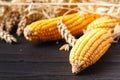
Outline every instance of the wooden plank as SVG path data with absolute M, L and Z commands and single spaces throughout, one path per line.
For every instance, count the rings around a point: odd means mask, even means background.
M 52 55 L 54 56 L 50 55 L 43 55 L 40 53 L 41 54 L 36 55 L 38 54 L 0 54 L 0 62 L 22 62 L 20 61 L 25 62 L 64 62 L 68 61 L 68 59 L 69 55 L 67 54 L 62 54 L 58 53 L 58 55 Z
M 22 77 L 12 77 L 4 78 L 0 78 L 2 80 L 88 80 L 92 79 L 93 80 L 93 78 L 88 76 L 58 76 L 52 75 L 54 76 L 48 76 L 45 75 L 41 76 L 36 76 Z
M 63 42 L 58 43 L 60 44 L 56 44 L 55 40 L 54 42 L 38 43 L 32 43 L 31 41 L 31 43 L 25 40 L 24 39 L 23 37 L 20 41 L 22 43 L 16 44 L 7 44 L 1 41 L 0 54 L 0 63 L 1 61 L 6 62 L 12 62 L 10 61 L 15 62 L 23 61 L 28 62 L 52 62 L 50 61 L 55 62 L 63 62 L 68 61 L 69 54 L 68 53 L 70 52 L 60 51 L 59 52 L 59 47 L 65 43 Z
M 68 60 L 69 58 L 69 52 L 61 51 L 58 50 L 61 45 L 65 43 L 62 41 L 59 42 L 59 44 L 56 44 L 56 42 L 38 43 L 32 43 L 27 41 L 23 38 L 20 38 L 18 44 L 7 44 L 2 41 L 0 41 L 0 46 L 1 44 L 0 51 L 0 79 L 3 80 L 44 80 L 75 80 L 92 80 L 120 80 L 120 51 L 119 46 L 120 48 L 120 42 L 117 44 L 113 44 L 106 54 L 95 64 L 88 68 L 84 70 L 78 75 L 76 76 L 71 73 L 71 65 L 70 65 Z
M 28 78 L 28 79 L 33 77 L 33 78 L 37 77 L 39 78 L 40 76 L 44 78 L 46 75 L 46 77 L 53 76 L 68 76 L 68 78 L 74 76 L 71 72 L 71 68 L 69 64 L 70 63 L 26 63 L 22 62 L 20 63 L 0 63 L 0 78 L 7 78 L 11 77 L 12 78 L 16 77 L 21 78 Z M 118 63 L 113 63 L 109 62 L 107 63 L 101 62 L 99 62 L 97 63 L 81 72 L 81 73 L 77 75 L 78 78 L 78 75 L 80 80 L 82 76 L 83 77 L 90 77 L 94 79 L 103 79 L 101 78 L 108 79 L 120 79 L 120 73 L 119 75 L 120 69 L 120 64 Z

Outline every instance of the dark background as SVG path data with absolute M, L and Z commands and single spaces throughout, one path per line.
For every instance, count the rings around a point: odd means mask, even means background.
M 69 52 L 61 51 L 59 51 L 59 47 L 65 43 L 64 41 L 60 40 L 58 45 L 57 43 L 56 45 L 56 41 L 43 43 L 39 42 L 29 42 L 24 39 L 24 37 L 19 37 L 18 39 L 18 43 L 14 44 L 8 44 L 3 41 L 0 40 L 0 80 L 120 80 L 120 42 L 118 43 L 114 43 L 104 56 L 95 64 L 81 72 L 80 74 L 76 75 L 72 74 L 71 71 L 71 66 L 68 59 L 69 57 Z

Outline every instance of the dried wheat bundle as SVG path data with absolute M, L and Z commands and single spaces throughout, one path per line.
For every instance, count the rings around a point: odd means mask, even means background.
M 0 39 L 5 41 L 6 43 L 10 43 L 11 44 L 13 42 L 17 42 L 16 38 L 12 35 L 8 33 L 8 32 L 3 29 L 4 28 L 4 24 L 1 20 L 0 22 Z

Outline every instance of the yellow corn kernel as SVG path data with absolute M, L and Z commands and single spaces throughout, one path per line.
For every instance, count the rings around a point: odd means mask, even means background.
M 88 31 L 96 28 L 103 28 L 109 30 L 113 30 L 114 29 L 116 24 L 120 23 L 120 20 L 109 16 L 103 16 L 99 18 L 90 23 L 87 28 Z
M 72 66 L 72 73 L 77 73 L 84 69 L 93 64 L 100 59 L 103 54 L 105 54 L 106 50 L 107 51 L 111 44 L 113 40 L 113 39 L 110 33 L 107 32 L 107 30 L 98 28 L 93 30 L 92 30 L 86 33 L 78 39 L 75 45 L 72 49 L 70 53 L 69 59 L 70 63 Z
M 27 26 L 26 27 L 24 30 L 24 35 L 27 40 L 32 41 L 50 41 L 62 39 L 62 38 L 58 30 L 57 25 L 60 20 L 63 17 L 61 16 L 62 17 L 50 18 L 52 19 L 41 20 L 34 22 L 31 24 Z M 67 15 L 62 19 L 64 20 L 62 20 L 65 25 L 67 26 L 68 30 L 70 30 L 71 34 L 75 36 L 77 36 L 83 33 L 83 29 L 85 29 L 89 23 L 93 21 L 94 20 L 99 17 L 99 15 L 93 14 L 88 14 L 80 15 L 79 13 L 75 13 L 73 14 Z

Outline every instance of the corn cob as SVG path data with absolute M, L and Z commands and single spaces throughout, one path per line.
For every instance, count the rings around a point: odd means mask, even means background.
M 32 11 L 27 14 L 23 16 L 18 25 L 18 27 L 17 32 L 16 32 L 19 37 L 21 34 L 22 34 L 25 27 L 27 25 L 37 20 L 41 19 L 42 15 L 42 14 L 37 11 Z
M 60 17 L 53 18 L 51 19 L 41 20 L 34 22 L 31 24 L 27 26 L 26 27 L 24 30 L 24 35 L 27 40 L 32 41 L 50 41 L 62 39 L 62 38 L 59 32 L 57 27 L 57 23 L 59 22 L 62 17 L 62 16 Z M 76 36 L 81 34 L 84 32 L 81 30 L 85 29 L 88 24 L 100 16 L 96 14 L 86 14 L 80 15 L 80 13 L 75 13 L 73 14 L 72 14 L 64 16 L 63 21 L 63 22 L 67 27 L 70 31 L 72 35 Z
M 92 30 L 86 33 L 81 37 L 78 39 L 75 45 L 72 49 L 70 53 L 69 59 L 70 63 L 72 66 L 72 73 L 76 73 L 76 74 L 82 70 L 93 64 L 101 58 L 101 56 L 105 54 L 105 53 L 111 45 L 111 44 L 113 40 L 113 39 L 110 33 L 106 32 L 108 31 L 104 29 L 100 29 L 98 28 L 93 30 Z
M 103 28 L 109 30 L 114 30 L 115 26 L 115 25 L 120 23 L 120 20 L 109 16 L 103 16 L 99 18 L 90 23 L 87 28 L 87 31 L 97 28 Z

